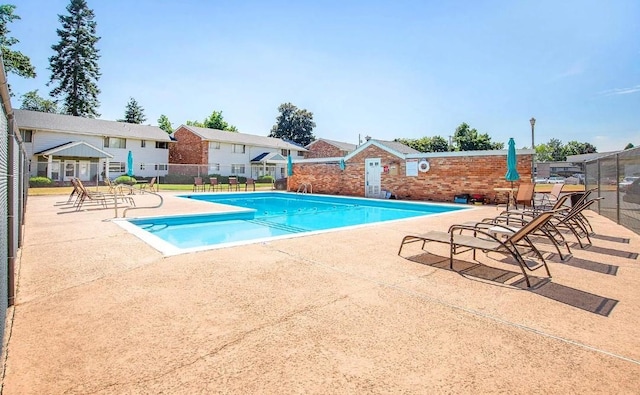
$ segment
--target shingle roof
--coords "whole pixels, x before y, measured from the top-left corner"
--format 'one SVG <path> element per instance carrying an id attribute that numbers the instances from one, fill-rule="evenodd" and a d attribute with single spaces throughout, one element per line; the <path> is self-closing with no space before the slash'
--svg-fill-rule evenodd
<path id="1" fill-rule="evenodd" d="M 64 132 L 80 134 L 127 138 L 136 138 L 144 140 L 161 141 L 171 141 L 169 135 L 157 126 L 134 124 L 98 119 L 78 117 L 69 115 L 56 114 L 25 110 L 14 110 L 15 118 L 18 127 L 24 129 L 33 129 L 60 132 Z"/>
<path id="2" fill-rule="evenodd" d="M 406 154 L 411 154 L 420 153 L 420 151 L 414 149 L 402 143 L 394 141 L 389 141 L 379 140 L 375 139 L 375 141 L 389 148 L 401 153 Z"/>
<path id="3" fill-rule="evenodd" d="M 202 138 L 203 140 L 210 141 L 226 142 L 231 143 L 273 148 L 292 150 L 307 150 L 303 147 L 289 143 L 281 139 L 277 138 L 233 132 L 185 125 L 181 125 L 181 127 L 186 128 Z"/>
<path id="4" fill-rule="evenodd" d="M 307 147 L 309 147 L 315 143 L 319 141 L 323 141 L 329 144 L 334 146 L 339 149 L 343 151 L 351 152 L 355 150 L 357 146 L 358 145 L 349 143 L 331 140 L 329 139 L 321 138 L 319 139 L 314 141 L 307 145 Z"/>

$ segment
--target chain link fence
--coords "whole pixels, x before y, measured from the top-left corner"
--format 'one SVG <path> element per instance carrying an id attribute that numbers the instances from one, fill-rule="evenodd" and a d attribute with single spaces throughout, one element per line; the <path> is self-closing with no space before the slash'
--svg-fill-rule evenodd
<path id="1" fill-rule="evenodd" d="M 163 184 L 180 185 L 193 185 L 196 178 L 201 178 L 205 184 L 209 184 L 211 178 L 216 178 L 219 184 L 227 184 L 229 177 L 234 177 L 240 184 L 244 184 L 249 177 L 260 184 L 273 184 L 278 179 L 285 178 L 286 166 L 242 165 L 221 166 L 217 164 L 195 165 L 185 164 L 146 163 L 134 165 L 133 177 L 138 182 L 147 182 L 154 177 L 161 190 Z M 109 171 L 106 171 L 106 162 L 97 159 L 75 158 L 56 158 L 49 161 L 39 161 L 35 163 L 30 163 L 29 170 L 31 177 L 40 177 L 40 183 L 33 179 L 32 186 L 46 186 L 50 182 L 52 186 L 70 186 L 72 178 L 77 177 L 87 186 L 97 186 L 104 185 L 104 180 L 108 176 L 110 180 L 115 180 L 118 176 L 128 175 L 126 164 L 118 162 L 109 162 Z"/>
<path id="2" fill-rule="evenodd" d="M 604 197 L 596 207 L 598 213 L 640 234 L 640 147 L 638 147 L 585 162 L 586 189 L 598 187 L 598 195 Z"/>

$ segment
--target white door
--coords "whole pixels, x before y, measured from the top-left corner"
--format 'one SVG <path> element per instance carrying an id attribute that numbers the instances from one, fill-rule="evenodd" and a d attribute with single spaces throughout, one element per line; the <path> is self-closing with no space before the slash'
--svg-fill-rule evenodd
<path id="1" fill-rule="evenodd" d="M 78 172 L 78 178 L 82 181 L 89 181 L 90 179 L 90 162 L 88 161 L 79 161 Z"/>
<path id="2" fill-rule="evenodd" d="M 76 176 L 76 164 L 75 160 L 65 160 L 64 163 L 64 178 L 65 182 L 70 180 Z"/>
<path id="3" fill-rule="evenodd" d="M 365 159 L 365 197 L 374 197 L 376 198 L 380 196 L 381 182 L 381 160 L 382 159 L 378 158 Z"/>

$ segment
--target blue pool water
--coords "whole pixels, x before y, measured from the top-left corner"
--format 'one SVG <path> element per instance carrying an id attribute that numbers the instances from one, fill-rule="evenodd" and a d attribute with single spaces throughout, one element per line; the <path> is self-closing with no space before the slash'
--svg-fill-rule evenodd
<path id="1" fill-rule="evenodd" d="M 257 193 L 203 194 L 183 195 L 181 198 L 234 206 L 233 212 L 147 218 L 128 220 L 129 224 L 134 225 L 133 232 L 144 239 L 165 254 L 173 254 L 222 246 L 243 244 L 347 227 L 449 212 L 466 208 L 462 206 L 383 200 L 275 192 L 259 192 Z M 131 231 L 131 227 L 123 225 Z"/>

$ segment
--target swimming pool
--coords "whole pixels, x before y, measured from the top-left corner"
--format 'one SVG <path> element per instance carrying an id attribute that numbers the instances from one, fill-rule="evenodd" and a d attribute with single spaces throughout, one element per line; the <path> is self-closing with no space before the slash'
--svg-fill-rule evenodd
<path id="1" fill-rule="evenodd" d="M 368 199 L 324 195 L 302 194 L 294 194 L 283 192 L 264 192 L 248 193 L 224 193 L 179 195 L 180 198 L 203 201 L 230 206 L 227 212 L 142 218 L 119 221 L 120 225 L 166 255 L 173 255 L 187 252 L 274 240 L 382 222 L 399 220 L 421 216 L 439 214 L 465 209 L 464 206 L 388 200 Z"/>

